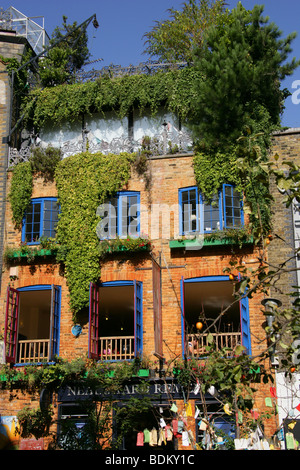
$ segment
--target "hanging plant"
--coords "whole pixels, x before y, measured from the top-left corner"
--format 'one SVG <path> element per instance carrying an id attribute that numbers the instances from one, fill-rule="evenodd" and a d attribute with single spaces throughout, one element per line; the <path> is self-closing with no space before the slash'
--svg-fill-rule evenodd
<path id="1" fill-rule="evenodd" d="M 69 290 L 70 300 L 70 307 L 75 314 L 89 305 L 89 288 L 90 282 L 97 282 L 100 278 L 100 263 L 99 240 L 96 233 L 96 228 L 100 218 L 96 215 L 97 207 L 111 195 L 122 188 L 129 178 L 131 170 L 131 164 L 134 160 L 134 156 L 130 154 L 111 155 L 104 155 L 99 153 L 93 154 L 86 152 L 65 158 L 58 164 L 55 175 L 61 212 L 58 223 L 56 240 L 60 247 L 57 260 L 64 262 L 65 272 Z"/>
<path id="2" fill-rule="evenodd" d="M 147 252 L 151 250 L 151 242 L 147 239 L 143 237 L 133 238 L 128 237 L 123 239 L 118 237 L 116 239 L 110 240 L 102 240 L 100 243 L 100 255 L 102 258 L 109 254 L 117 252 Z"/>

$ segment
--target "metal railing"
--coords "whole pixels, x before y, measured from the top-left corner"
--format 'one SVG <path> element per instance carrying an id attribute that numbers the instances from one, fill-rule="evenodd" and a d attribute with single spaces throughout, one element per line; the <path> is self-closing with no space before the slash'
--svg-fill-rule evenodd
<path id="1" fill-rule="evenodd" d="M 41 339 L 39 340 L 22 340 L 18 341 L 18 358 L 17 362 L 20 363 L 45 362 L 49 361 L 49 351 L 50 339 Z"/>
<path id="2" fill-rule="evenodd" d="M 228 355 L 234 350 L 236 346 L 241 344 L 242 339 L 241 332 L 225 332 L 220 333 L 215 333 L 193 334 L 188 334 L 186 338 L 187 342 L 187 357 L 198 357 L 206 354 L 206 348 L 209 344 L 207 339 L 209 335 L 213 337 L 213 342 L 215 346 L 216 350 L 220 350 L 224 348 L 228 348 Z"/>
<path id="3" fill-rule="evenodd" d="M 109 337 L 99 337 L 99 358 L 102 360 L 117 360 L 115 361 L 123 360 L 127 360 L 134 359 L 135 355 L 134 346 L 134 336 L 113 336 Z"/>

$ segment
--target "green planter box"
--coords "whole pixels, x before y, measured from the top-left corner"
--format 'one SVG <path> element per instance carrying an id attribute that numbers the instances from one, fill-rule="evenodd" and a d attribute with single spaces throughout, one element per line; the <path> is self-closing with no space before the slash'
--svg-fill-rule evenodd
<path id="1" fill-rule="evenodd" d="M 148 369 L 140 369 L 138 372 L 138 377 L 148 377 L 150 373 L 150 370 Z"/>
<path id="2" fill-rule="evenodd" d="M 130 252 L 135 253 L 133 252 L 149 251 L 150 248 L 148 246 L 144 246 L 135 248 L 129 248 L 125 246 L 121 245 L 123 246 L 113 247 L 108 247 L 106 253 L 110 253 L 125 252 Z"/>
<path id="3" fill-rule="evenodd" d="M 190 247 L 196 249 L 198 246 L 200 250 L 203 247 L 217 246 L 228 245 L 238 244 L 238 242 L 230 238 L 216 239 L 204 239 L 202 243 L 196 239 L 174 240 L 170 240 L 169 245 L 170 249 L 182 249 Z M 253 242 L 253 237 L 252 237 L 242 242 L 243 245 L 252 244 Z"/>
<path id="4" fill-rule="evenodd" d="M 46 249 L 42 249 L 35 252 L 33 251 L 34 256 L 37 257 L 50 256 L 54 256 L 57 252 L 57 250 Z M 16 251 L 11 254 L 7 255 L 7 257 L 11 259 L 20 258 L 25 258 L 31 255 L 31 253 L 24 253 L 21 251 Z"/>

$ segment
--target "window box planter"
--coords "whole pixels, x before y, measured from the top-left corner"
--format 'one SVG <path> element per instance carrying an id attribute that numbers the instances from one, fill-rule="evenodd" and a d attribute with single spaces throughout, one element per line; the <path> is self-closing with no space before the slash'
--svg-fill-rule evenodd
<path id="1" fill-rule="evenodd" d="M 32 256 L 37 257 L 51 256 L 55 256 L 58 250 L 54 249 L 42 249 L 40 250 L 33 250 L 25 252 L 21 251 L 22 250 L 14 251 L 11 253 L 6 254 L 7 259 L 12 259 L 27 258 Z"/>
<path id="2" fill-rule="evenodd" d="M 122 239 L 116 238 L 118 239 L 106 240 L 102 240 L 100 243 L 100 255 L 103 256 L 115 253 L 128 253 L 145 252 L 149 252 L 151 249 L 151 244 L 148 239 L 139 238 L 137 239 Z"/>
<path id="3" fill-rule="evenodd" d="M 122 246 L 112 247 L 108 247 L 106 253 L 123 252 L 133 252 L 148 251 L 150 250 L 150 246 L 145 246 L 130 248 L 131 247 Z"/>
<path id="4" fill-rule="evenodd" d="M 223 237 L 225 238 L 208 238 L 203 240 L 203 242 L 199 242 L 198 238 L 190 239 L 170 240 L 169 245 L 170 249 L 182 249 L 191 248 L 196 249 L 198 246 L 200 250 L 203 247 L 211 247 L 218 246 L 235 245 L 240 244 L 244 245 L 248 245 L 253 243 L 253 237 L 250 237 L 244 240 L 238 240 L 231 238 Z"/>
<path id="5" fill-rule="evenodd" d="M 132 374 L 132 377 L 149 377 L 150 373 L 150 370 L 148 369 L 139 369 L 136 374 Z"/>
<path id="6" fill-rule="evenodd" d="M 138 372 L 138 377 L 149 377 L 150 373 L 150 370 L 148 369 L 140 369 Z"/>

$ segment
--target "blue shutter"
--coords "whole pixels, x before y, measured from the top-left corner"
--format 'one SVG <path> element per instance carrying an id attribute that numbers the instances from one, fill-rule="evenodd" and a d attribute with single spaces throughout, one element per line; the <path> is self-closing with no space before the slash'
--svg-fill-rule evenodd
<path id="1" fill-rule="evenodd" d="M 143 317 L 142 294 L 142 283 L 134 280 L 134 311 L 135 333 L 135 356 L 141 356 L 143 348 Z"/>
<path id="2" fill-rule="evenodd" d="M 250 327 L 249 314 L 249 306 L 248 297 L 245 297 L 240 300 L 240 314 L 241 326 L 242 340 L 242 344 L 246 349 L 247 354 L 250 355 L 252 354 L 251 345 Z"/>
<path id="3" fill-rule="evenodd" d="M 118 228 L 117 232 L 119 237 L 128 237 L 126 236 L 138 237 L 140 232 L 140 193 L 132 191 L 128 192 L 118 192 L 118 217 L 117 222 Z M 132 234 L 129 230 L 129 224 L 133 222 L 131 220 L 132 214 L 130 215 L 133 206 L 137 205 L 136 216 L 133 218 L 137 219 L 136 233 Z"/>
<path id="4" fill-rule="evenodd" d="M 240 199 L 238 206 L 236 205 L 237 199 L 237 193 L 234 186 L 229 184 L 223 184 L 222 196 L 223 198 L 224 227 L 225 228 L 236 228 L 240 227 L 244 225 L 244 220 L 242 206 L 242 200 Z M 227 195 L 225 194 L 227 189 Z"/>
<path id="5" fill-rule="evenodd" d="M 49 360 L 53 359 L 54 356 L 59 354 L 59 337 L 60 315 L 60 308 L 61 302 L 60 287 L 52 285 L 51 288 L 51 305 L 50 328 L 50 349 Z"/>
<path id="6" fill-rule="evenodd" d="M 184 357 L 186 350 L 186 346 L 185 327 L 185 308 L 184 289 L 184 279 L 182 276 L 181 281 L 181 286 L 180 284 L 181 290 L 181 321 L 182 341 L 182 354 Z"/>
<path id="7" fill-rule="evenodd" d="M 191 187 L 179 189 L 179 234 L 182 235 L 195 232 L 199 232 L 199 200 L 198 189 L 195 185 L 195 187 Z M 192 226 L 191 218 L 192 214 L 191 200 L 192 202 L 193 200 L 191 197 L 191 191 L 195 191 L 196 214 L 194 214 L 196 217 L 196 227 L 195 230 Z M 187 197 L 187 204 L 189 205 L 188 210 L 188 217 L 189 217 L 187 230 L 185 226 L 186 222 L 184 215 L 185 210 L 184 209 L 183 194 L 186 193 Z"/>

